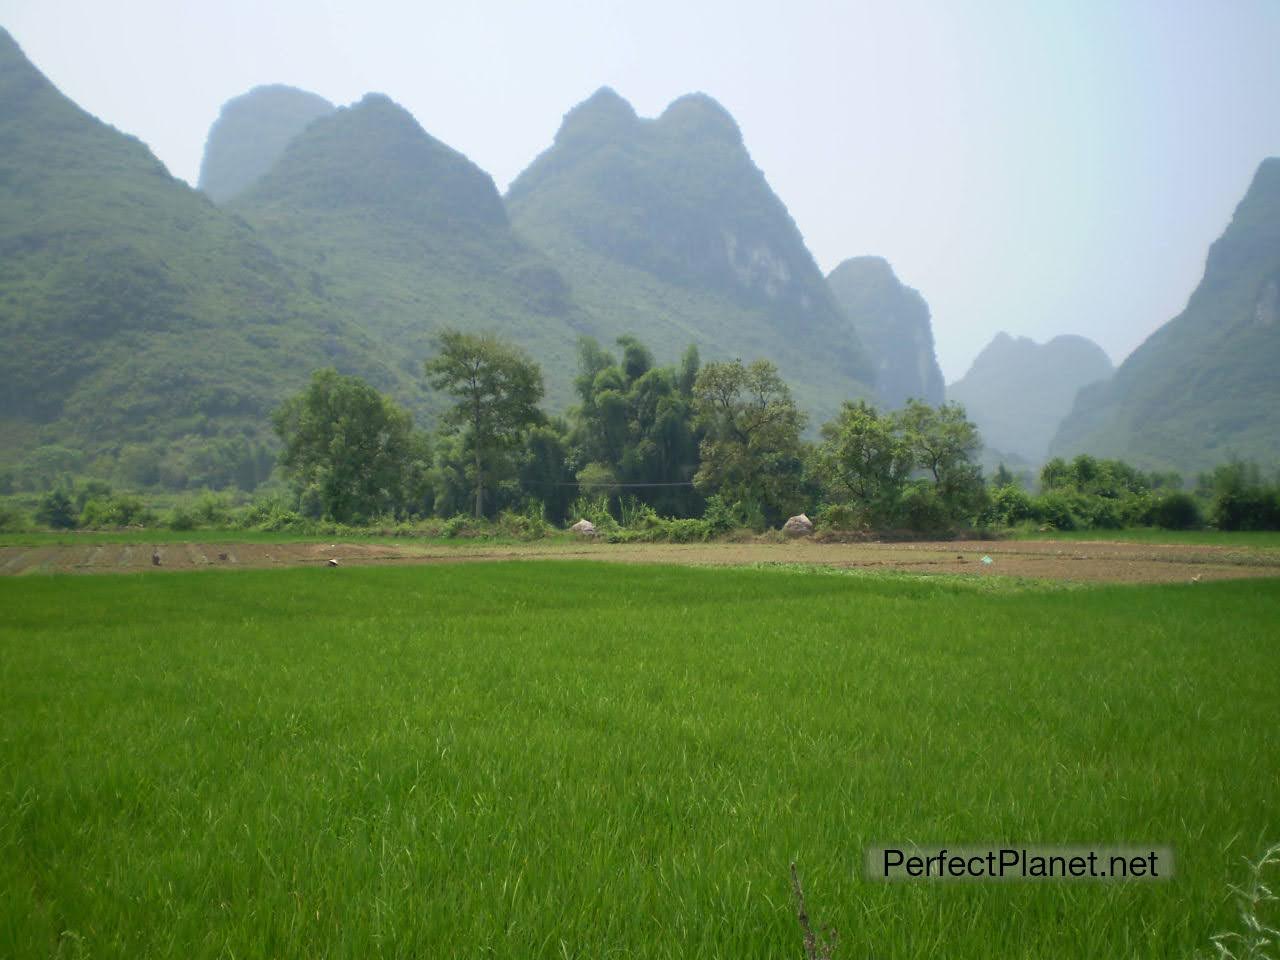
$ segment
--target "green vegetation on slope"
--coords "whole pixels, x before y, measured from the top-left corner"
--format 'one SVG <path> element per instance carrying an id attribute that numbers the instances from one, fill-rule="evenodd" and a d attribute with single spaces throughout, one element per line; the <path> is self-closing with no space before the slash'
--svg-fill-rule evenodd
<path id="1" fill-rule="evenodd" d="M 283 85 L 259 86 L 227 102 L 209 132 L 201 165 L 198 187 L 217 203 L 224 203 L 253 184 L 270 169 L 283 152 L 288 142 L 314 120 L 333 111 L 335 106 L 318 95 Z"/>
<path id="2" fill-rule="evenodd" d="M 587 321 L 570 297 L 566 283 L 548 261 L 513 236 L 501 198 L 490 177 L 462 155 L 428 135 L 408 112 L 383 95 L 370 94 L 357 104 L 315 121 L 293 140 L 268 175 L 229 204 L 276 246 L 306 266 L 313 290 L 345 314 L 358 317 L 405 370 L 417 371 L 442 327 L 496 333 L 516 341 L 547 366 L 553 404 L 568 404 L 576 340 Z"/>
<path id="3" fill-rule="evenodd" d="M 1280 406 L 1280 243 L 1280 157 L 1263 161 L 1224 234 L 1211 246 L 1202 280 L 1182 313 L 1155 332 L 1123 362 L 1111 382 L 1082 391 L 1070 416 L 1064 421 L 1051 447 L 1056 455 L 1086 452 L 1102 456 L 1123 456 L 1142 466 L 1197 472 L 1237 456 L 1271 465 L 1280 463 L 1275 415 Z"/>
<path id="4" fill-rule="evenodd" d="M 1186 956 L 1234 920 L 1227 885 L 1240 879 L 1239 863 L 1274 838 L 1280 793 L 1280 745 L 1274 736 L 1280 581 L 1078 590 L 796 573 L 518 564 L 0 580 L 0 811 L 0 954 L 114 957 L 322 956 L 669 957 L 771 957 L 800 955 L 786 864 L 799 862 L 813 918 L 840 930 L 843 956 L 885 958 Z M 1178 877 L 1170 884 L 871 884 L 860 875 L 868 844 L 915 840 L 923 843 L 1172 844 Z"/>
<path id="5" fill-rule="evenodd" d="M 701 93 L 679 98 L 656 120 L 641 119 L 613 90 L 603 89 L 567 114 L 553 144 L 513 182 L 506 199 L 516 230 L 551 258 L 591 316 L 592 333 L 607 342 L 630 332 L 655 345 L 661 361 L 671 361 L 691 341 L 707 360 L 769 358 L 796 385 L 801 404 L 820 418 L 831 414 L 843 400 L 869 395 L 874 372 L 852 325 L 840 310 L 788 212 L 751 159 L 732 118 L 718 103 Z"/>
<path id="6" fill-rule="evenodd" d="M 928 304 L 917 291 L 901 283 L 886 260 L 879 257 L 864 256 L 845 260 L 828 275 L 828 282 L 837 301 L 854 325 L 875 366 L 876 393 L 880 403 L 891 409 L 900 409 L 913 397 L 935 406 L 945 401 L 945 384 L 936 358 Z"/>
<path id="7" fill-rule="evenodd" d="M 312 369 L 331 365 L 357 374 L 407 400 L 421 394 L 417 379 L 390 365 L 385 351 L 359 326 L 312 295 L 303 272 L 287 263 L 240 220 L 217 209 L 206 197 L 171 177 L 145 146 L 94 119 L 65 98 L 29 63 L 9 36 L 0 30 L 0 295 L 0 462 L 10 465 L 42 446 L 65 451 L 63 469 L 85 470 L 96 458 L 107 473 L 127 459 L 132 482 L 147 484 L 163 476 L 172 486 L 185 486 L 208 450 L 227 460 L 224 473 L 256 463 L 270 433 L 269 413 L 279 400 L 305 383 Z"/>
<path id="8" fill-rule="evenodd" d="M 1082 387 L 1111 377 L 1114 368 L 1103 350 L 1084 336 L 1060 335 L 1041 345 L 1025 337 L 1012 337 L 1002 331 L 979 354 L 964 377 L 947 387 L 947 399 L 961 404 L 978 425 L 988 450 L 988 461 L 1006 457 L 1018 463 L 1040 464 L 1047 458 L 1050 442 Z"/>

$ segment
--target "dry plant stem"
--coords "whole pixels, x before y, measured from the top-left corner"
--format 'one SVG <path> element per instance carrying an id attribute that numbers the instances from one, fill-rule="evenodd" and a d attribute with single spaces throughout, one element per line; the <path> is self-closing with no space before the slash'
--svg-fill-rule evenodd
<path id="1" fill-rule="evenodd" d="M 1263 912 L 1266 905 L 1276 903 L 1278 898 L 1263 880 L 1268 869 L 1280 865 L 1280 844 L 1274 844 L 1255 861 L 1247 861 L 1250 876 L 1245 886 L 1239 887 L 1232 885 L 1231 889 L 1237 900 L 1239 918 L 1244 931 L 1230 931 L 1217 934 L 1211 938 L 1215 951 L 1220 960 L 1273 960 L 1280 945 L 1280 931 L 1263 921 Z"/>
<path id="2" fill-rule="evenodd" d="M 802 930 L 806 960 L 816 960 L 816 939 L 811 927 L 807 913 L 802 889 L 796 865 L 793 861 L 790 868 L 794 894 L 797 902 L 798 919 Z"/>
<path id="3" fill-rule="evenodd" d="M 806 960 L 832 960 L 834 950 L 838 941 L 838 935 L 834 928 L 829 927 L 824 930 L 821 942 L 812 928 L 808 915 L 796 864 L 792 862 L 790 867 L 793 889 L 797 904 L 797 915 L 802 930 L 805 955 Z"/>

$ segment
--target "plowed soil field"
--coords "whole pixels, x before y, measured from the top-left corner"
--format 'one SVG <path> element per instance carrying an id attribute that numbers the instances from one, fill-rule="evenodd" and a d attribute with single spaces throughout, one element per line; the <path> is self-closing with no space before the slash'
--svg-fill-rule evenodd
<path id="1" fill-rule="evenodd" d="M 1152 583 L 1185 582 L 1280 575 L 1280 551 L 1220 546 L 1159 545 L 1117 542 L 1005 541 L 962 541 L 898 543 L 818 543 L 805 540 L 786 543 L 624 544 L 555 541 L 509 545 L 480 544 L 426 545 L 407 540 L 382 543 L 203 543 L 199 542 L 155 544 L 87 543 L 0 547 L 0 575 L 51 573 L 85 574 L 206 569 L 449 563 L 504 560 L 557 560 L 580 559 L 630 563 L 668 563 L 707 566 L 737 566 L 765 564 L 802 564 L 835 568 L 1020 577 L 1067 581 Z"/>

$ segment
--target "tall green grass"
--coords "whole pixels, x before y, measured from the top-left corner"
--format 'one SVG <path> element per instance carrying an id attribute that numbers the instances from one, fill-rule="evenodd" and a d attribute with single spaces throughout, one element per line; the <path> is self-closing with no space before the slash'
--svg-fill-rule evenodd
<path id="1" fill-rule="evenodd" d="M 0 957 L 798 957 L 800 937 L 789 900 L 788 862 L 798 861 L 812 918 L 841 931 L 840 957 L 1183 957 L 1235 922 L 1229 883 L 1280 831 L 1280 693 L 1280 581 L 1062 590 L 932 580 L 557 563 L 0 580 Z M 867 845 L 890 842 L 1174 845 L 1178 876 L 1163 884 L 872 884 L 860 873 Z"/>

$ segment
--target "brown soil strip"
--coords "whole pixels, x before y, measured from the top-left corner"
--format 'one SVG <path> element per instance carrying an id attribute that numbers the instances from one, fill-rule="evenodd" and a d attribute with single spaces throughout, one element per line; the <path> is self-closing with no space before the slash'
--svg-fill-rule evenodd
<path id="1" fill-rule="evenodd" d="M 154 545 L 53 545 L 41 547 L 0 547 L 0 574 L 135 572 L 228 568 L 323 567 L 333 558 L 339 566 L 379 564 L 425 564 L 504 560 L 560 560 L 581 559 L 633 563 L 668 563 L 703 566 L 774 564 L 798 564 L 837 568 L 1039 578 L 1059 581 L 1156 583 L 1280 576 L 1280 551 L 1208 546 L 1162 545 L 1110 542 L 1003 541 L 887 543 L 820 543 L 804 540 L 785 543 L 649 544 L 564 543 L 558 542 L 511 545 L 462 544 L 457 546 L 423 545 L 410 541 L 381 544 L 349 543 L 170 543 Z M 152 564 L 153 551 L 161 557 L 159 568 Z"/>

